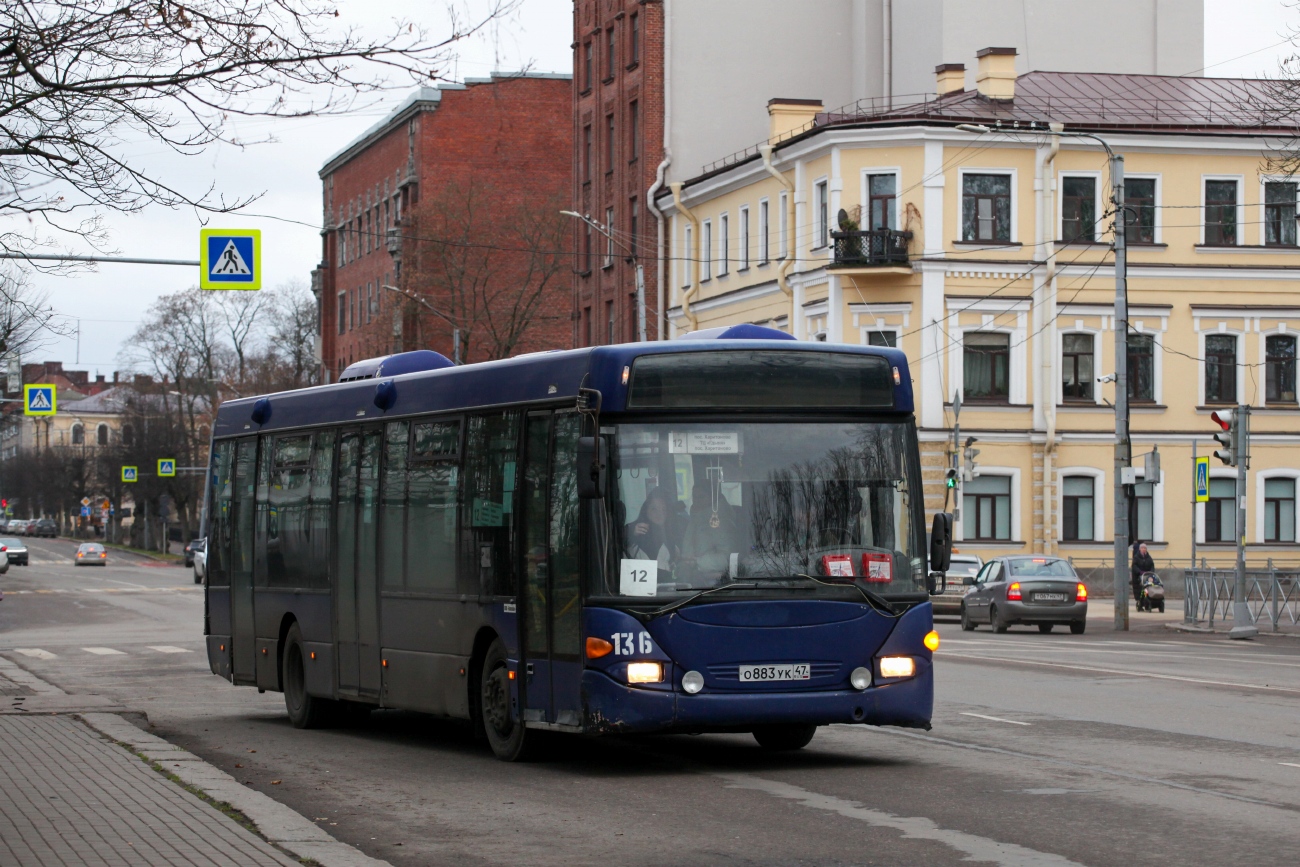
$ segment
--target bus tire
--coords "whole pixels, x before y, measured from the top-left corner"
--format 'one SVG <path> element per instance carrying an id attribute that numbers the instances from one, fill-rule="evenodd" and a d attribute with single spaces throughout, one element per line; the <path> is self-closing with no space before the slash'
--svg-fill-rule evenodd
<path id="1" fill-rule="evenodd" d="M 817 728 L 816 724 L 805 724 L 789 723 L 787 724 L 775 724 L 755 728 L 752 733 L 754 738 L 763 749 L 769 751 L 791 751 L 803 748 L 814 738 Z"/>
<path id="2" fill-rule="evenodd" d="M 294 727 L 302 729 L 321 728 L 332 720 L 335 705 L 332 701 L 309 695 L 306 690 L 304 656 L 299 625 L 294 622 L 287 632 L 282 660 L 281 681 L 288 715 Z"/>
<path id="3" fill-rule="evenodd" d="M 479 693 L 482 711 L 483 731 L 495 755 L 503 761 L 522 761 L 527 760 L 539 733 L 528 731 L 521 720 L 514 719 L 511 711 L 508 657 L 504 643 L 498 638 L 493 641 L 484 658 L 481 670 Z"/>

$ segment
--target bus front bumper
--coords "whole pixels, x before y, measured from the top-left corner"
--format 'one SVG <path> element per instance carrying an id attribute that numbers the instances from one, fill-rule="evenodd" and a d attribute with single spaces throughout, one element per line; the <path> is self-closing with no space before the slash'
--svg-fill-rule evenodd
<path id="1" fill-rule="evenodd" d="M 933 674 L 928 659 L 914 678 L 858 690 L 742 693 L 738 692 L 704 692 L 693 695 L 673 690 L 636 688 L 621 684 L 599 671 L 583 671 L 584 731 L 590 734 L 665 732 L 749 731 L 755 726 L 779 723 L 885 725 L 929 729 L 933 706 Z"/>

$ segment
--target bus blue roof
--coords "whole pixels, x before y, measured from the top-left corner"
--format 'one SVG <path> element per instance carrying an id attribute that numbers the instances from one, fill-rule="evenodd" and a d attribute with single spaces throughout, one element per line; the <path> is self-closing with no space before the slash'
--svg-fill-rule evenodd
<path id="1" fill-rule="evenodd" d="M 602 412 L 619 412 L 625 408 L 626 392 L 621 370 L 643 355 L 748 349 L 876 355 L 886 357 L 899 372 L 899 384 L 894 387 L 894 411 L 911 413 L 914 409 L 910 376 L 905 355 L 898 349 L 795 341 L 731 339 L 699 339 L 695 340 L 624 344 L 529 354 L 501 360 L 321 386 L 269 395 L 240 398 L 220 405 L 213 434 L 218 437 L 318 425 L 371 421 L 384 418 L 569 398 L 576 400 L 580 386 L 597 389 L 602 393 Z M 386 389 L 387 410 L 376 405 L 375 396 L 379 388 Z M 263 401 L 258 417 L 265 420 L 260 424 L 253 420 L 254 406 Z"/>

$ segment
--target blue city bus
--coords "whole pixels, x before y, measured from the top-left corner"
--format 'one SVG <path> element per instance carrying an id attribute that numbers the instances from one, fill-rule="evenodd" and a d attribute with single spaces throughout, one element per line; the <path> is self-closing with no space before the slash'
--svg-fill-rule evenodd
<path id="1" fill-rule="evenodd" d="M 897 349 L 802 343 L 768 328 L 739 326 L 679 340 L 550 352 L 459 366 L 428 350 L 354 363 L 335 384 L 223 403 L 214 426 L 206 518 L 205 632 L 211 670 L 234 683 L 282 692 L 293 725 L 312 728 L 365 708 L 400 708 L 471 721 L 505 761 L 526 756 L 543 730 L 584 734 L 749 732 L 768 749 L 800 749 L 822 724 L 849 723 L 929 728 L 933 704 L 931 574 L 946 564 L 950 522 L 940 513 L 927 544 L 921 471 L 907 361 Z"/>

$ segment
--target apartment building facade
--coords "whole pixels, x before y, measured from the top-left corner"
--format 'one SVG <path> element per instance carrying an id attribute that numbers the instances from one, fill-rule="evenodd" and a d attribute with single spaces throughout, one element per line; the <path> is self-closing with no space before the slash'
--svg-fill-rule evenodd
<path id="1" fill-rule="evenodd" d="M 1096 142 L 1070 133 L 1097 134 L 1125 159 L 1128 240 L 1128 335 L 1123 344 L 1131 409 L 1135 532 L 1161 559 L 1188 562 L 1194 541 L 1199 555 L 1223 561 L 1234 549 L 1235 470 L 1212 462 L 1209 503 L 1192 504 L 1192 455 L 1213 450 L 1211 411 L 1244 402 L 1254 407 L 1246 501 L 1250 557 L 1287 557 L 1296 553 L 1300 444 L 1296 359 L 1300 314 L 1296 179 L 1269 167 L 1281 133 L 1295 127 L 1297 115 L 1266 82 L 1041 72 L 1016 76 L 1014 48 L 979 51 L 972 90 L 964 64 L 941 64 L 936 71 L 939 96 L 911 104 L 838 114 L 798 100 L 769 105 L 770 143 L 671 189 L 658 201 L 670 220 L 669 319 L 679 332 L 745 321 L 775 325 L 803 339 L 898 346 L 907 353 L 916 390 L 930 511 L 944 508 L 958 395 L 962 438 L 976 437 L 978 474 L 955 492 L 961 548 L 985 555 L 1040 551 L 1099 561 L 1110 553 L 1113 516 L 1115 273 L 1107 156 Z M 1143 478 L 1143 455 L 1157 449 L 1163 460 L 1160 478 Z"/>

